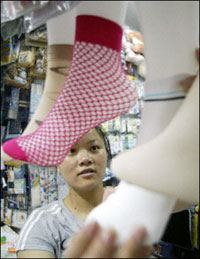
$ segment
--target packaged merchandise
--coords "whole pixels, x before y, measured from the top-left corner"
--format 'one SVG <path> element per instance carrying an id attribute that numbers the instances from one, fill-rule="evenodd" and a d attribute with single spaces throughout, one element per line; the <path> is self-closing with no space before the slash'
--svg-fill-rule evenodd
<path id="1" fill-rule="evenodd" d="M 16 121 L 18 113 L 18 108 L 19 98 L 20 88 L 13 87 L 11 93 L 11 97 L 9 109 L 7 117 L 9 119 L 15 119 Z"/>
<path id="2" fill-rule="evenodd" d="M 35 208 L 41 206 L 41 199 L 40 195 L 41 191 L 40 190 L 40 179 L 39 170 L 37 166 L 32 165 L 28 165 L 29 175 L 30 183 L 31 201 L 31 208 Z"/>
<path id="3" fill-rule="evenodd" d="M 53 201 L 57 200 L 58 195 L 57 194 L 57 188 L 56 184 L 57 180 L 57 171 L 55 167 L 41 167 L 41 166 L 37 168 L 39 168 L 40 182 L 40 186 L 41 204 L 42 206 L 47 204 Z"/>
<path id="4" fill-rule="evenodd" d="M 27 210 L 28 207 L 27 206 L 28 204 L 26 195 L 22 194 L 10 194 L 12 195 L 8 195 L 7 199 L 8 205 L 7 203 L 8 209 L 24 210 Z"/>
<path id="5" fill-rule="evenodd" d="M 9 226 L 11 226 L 11 222 L 12 218 L 13 210 L 8 208 L 7 206 L 7 202 L 5 205 L 4 216 L 4 223 Z"/>
<path id="6" fill-rule="evenodd" d="M 3 193 L 0 193 L 1 202 L 0 200 L 1 204 L 1 220 L 3 223 L 4 219 L 4 198 Z"/>
<path id="7" fill-rule="evenodd" d="M 9 139 L 16 138 L 21 135 L 21 134 L 23 130 L 21 124 L 22 123 L 18 120 L 9 120 L 7 124 L 7 126 L 5 140 L 6 142 Z"/>
<path id="8" fill-rule="evenodd" d="M 11 37 L 17 36 L 17 38 L 20 38 L 25 31 L 24 25 L 24 21 L 23 17 L 19 17 L 14 20 L 8 21 L 4 23 L 1 24 L 1 35 L 3 39 L 3 40 L 7 40 Z"/>
<path id="9" fill-rule="evenodd" d="M 2 1 L 1 4 L 1 19 L 2 23 L 16 19 L 21 16 L 25 15 L 25 14 L 38 8 L 42 8 L 48 1 Z"/>
<path id="10" fill-rule="evenodd" d="M 20 51 L 18 59 L 18 64 L 20 67 L 29 68 L 33 66 L 34 66 L 35 62 L 35 51 L 36 51 L 34 47 L 33 46 L 30 50 Z"/>
<path id="11" fill-rule="evenodd" d="M 113 120 L 114 124 L 114 129 L 112 130 L 116 131 L 120 131 L 120 117 L 119 116 L 117 117 Z"/>
<path id="12" fill-rule="evenodd" d="M 1 142 L 2 142 L 5 135 L 6 126 L 5 128 L 5 126 L 1 126 Z"/>
<path id="13" fill-rule="evenodd" d="M 107 121 L 102 124 L 101 125 L 103 132 L 108 132 L 108 128 L 109 130 L 108 125 L 108 121 Z"/>
<path id="14" fill-rule="evenodd" d="M 13 210 L 13 212 L 11 226 L 14 227 L 21 229 L 24 225 L 27 219 L 28 215 L 27 211 L 17 210 Z"/>
<path id="15" fill-rule="evenodd" d="M 126 135 L 122 135 L 121 133 L 120 138 L 120 152 L 122 152 L 126 150 L 127 149 L 126 142 Z"/>
<path id="16" fill-rule="evenodd" d="M 108 131 L 112 131 L 110 132 L 114 131 L 114 120 L 109 120 L 108 123 Z"/>
<path id="17" fill-rule="evenodd" d="M 10 37 L 9 39 L 1 42 L 1 65 L 6 65 L 10 63 L 11 63 L 12 55 L 12 41 Z"/>
<path id="18" fill-rule="evenodd" d="M 122 117 L 120 119 L 120 131 L 121 133 L 125 133 L 126 132 L 127 122 L 126 118 Z"/>
<path id="19" fill-rule="evenodd" d="M 39 81 L 41 82 L 40 84 L 34 83 L 31 84 L 31 91 L 30 102 L 29 119 L 30 120 L 34 113 L 36 109 L 39 104 L 43 91 L 44 87 L 44 83 L 43 81 Z"/>
<path id="20" fill-rule="evenodd" d="M 129 133 L 133 133 L 133 125 L 134 127 L 133 119 L 131 118 L 127 118 L 127 132 Z"/>
<path id="21" fill-rule="evenodd" d="M 7 188 L 8 194 L 14 194 L 14 172 L 13 168 L 9 167 L 8 171 L 7 172 Z"/>
<path id="22" fill-rule="evenodd" d="M 9 227 L 10 226 L 5 225 L 3 226 L 1 226 L 1 258 L 17 258 L 16 253 L 16 247 L 18 238 L 18 234 Z"/>
<path id="23" fill-rule="evenodd" d="M 26 187 L 25 170 L 25 165 L 20 166 L 22 167 L 16 167 L 12 168 L 14 169 L 14 190 L 15 194 L 26 194 Z"/>
<path id="24" fill-rule="evenodd" d="M 43 25 L 30 32 L 25 34 L 25 42 L 26 46 L 30 46 L 37 47 L 46 48 L 48 44 L 47 41 L 47 31 L 46 24 Z"/>
<path id="25" fill-rule="evenodd" d="M 36 8 L 32 11 L 25 14 L 24 17 L 24 24 L 25 30 L 27 33 L 30 32 L 36 28 L 46 23 L 47 20 L 63 13 L 70 10 L 75 6 L 81 1 L 40 1 L 43 2 L 47 2 L 46 5 L 41 6 L 38 10 L 38 8 Z"/>
<path id="26" fill-rule="evenodd" d="M 57 181 L 57 171 L 56 167 L 49 167 L 45 169 L 48 171 L 48 182 L 50 183 L 48 193 L 48 201 L 49 203 L 54 201 L 57 200 L 57 183 L 56 185 Z"/>
<path id="27" fill-rule="evenodd" d="M 136 140 L 133 135 L 134 134 L 127 134 L 126 137 L 126 149 L 130 149 L 134 148 L 136 144 Z"/>

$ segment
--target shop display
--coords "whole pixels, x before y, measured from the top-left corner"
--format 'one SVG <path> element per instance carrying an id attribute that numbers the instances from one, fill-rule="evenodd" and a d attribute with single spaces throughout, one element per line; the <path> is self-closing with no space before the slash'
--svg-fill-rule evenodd
<path id="1" fill-rule="evenodd" d="M 50 1 L 19 1 L 16 13 L 13 13 L 12 5 L 15 1 L 10 1 L 9 8 L 4 14 L 2 30 L 1 69 L 1 95 L 2 99 L 1 110 L 1 143 L 18 137 L 22 135 L 35 112 L 39 104 L 44 92 L 45 81 L 47 73 L 47 34 L 46 27 L 42 22 L 48 17 L 52 17 L 73 7 L 76 3 L 69 3 L 68 7 L 66 2 L 80 2 L 78 1 L 56 1 L 60 3 L 50 3 Z M 69 191 L 66 183 L 58 171 L 56 167 L 18 164 L 13 162 L 1 164 L 1 223 L 6 225 L 1 227 L 1 258 L 16 258 L 15 249 L 18 233 L 25 223 L 27 218 L 34 209 L 65 197 Z M 133 149 L 136 145 L 141 122 L 141 115 L 143 108 L 144 85 L 146 76 L 146 72 L 144 50 L 144 41 L 140 32 L 133 30 L 128 27 L 124 27 L 122 47 L 118 60 L 122 65 L 132 88 L 136 89 L 138 98 L 127 112 L 101 124 L 103 130 L 109 140 L 111 149 L 112 157 L 128 149 Z M 187 249 L 198 251 L 199 247 L 199 224 L 199 206 L 194 206 L 189 209 L 187 220 L 190 220 L 190 229 L 187 230 L 191 239 L 190 246 L 185 250 L 187 244 L 182 244 L 182 247 L 177 246 L 176 242 L 171 243 L 164 239 L 155 245 L 155 249 L 154 256 L 169 258 L 173 256 L 178 259 L 187 254 Z M 117 186 L 120 182 L 108 167 L 103 180 L 103 186 Z M 63 3 L 61 10 L 53 10 L 52 7 Z M 77 68 L 76 72 L 80 73 L 78 63 Z M 42 5 L 41 11 L 37 8 Z M 76 53 L 80 53 L 80 48 Z M 52 11 L 47 14 L 48 10 Z M 27 21 L 30 16 L 31 20 Z M 83 94 L 80 98 L 84 98 Z M 181 235 L 186 235 L 185 232 Z"/>

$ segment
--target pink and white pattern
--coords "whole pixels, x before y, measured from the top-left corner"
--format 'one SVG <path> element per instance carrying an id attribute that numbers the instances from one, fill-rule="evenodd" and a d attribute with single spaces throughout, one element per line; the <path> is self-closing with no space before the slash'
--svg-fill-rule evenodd
<path id="1" fill-rule="evenodd" d="M 32 134 L 18 138 L 14 140 L 14 145 L 18 152 L 12 153 L 12 143 L 5 142 L 3 148 L 6 153 L 16 159 L 26 161 L 33 164 L 44 166 L 54 166 L 60 164 L 65 158 L 67 154 L 75 143 L 92 128 L 106 121 L 114 118 L 127 111 L 134 106 L 137 98 L 137 93 L 131 82 L 127 77 L 122 67 L 121 62 L 120 52 L 114 49 L 99 44 L 95 44 L 82 41 L 76 41 L 74 45 L 73 57 L 69 73 L 65 84 L 61 93 L 51 111 L 39 128 Z"/>

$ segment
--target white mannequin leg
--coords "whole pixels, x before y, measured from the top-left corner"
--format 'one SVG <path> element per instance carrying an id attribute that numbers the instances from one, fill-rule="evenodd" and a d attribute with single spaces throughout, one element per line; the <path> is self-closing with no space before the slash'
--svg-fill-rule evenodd
<path id="1" fill-rule="evenodd" d="M 149 83 L 147 82 L 145 86 L 144 107 L 142 113 L 141 127 L 140 128 L 137 145 L 143 144 L 151 140 L 160 134 L 167 126 L 182 103 L 186 94 L 183 89 L 179 82 L 182 77 L 180 74 L 180 76 L 172 77 L 168 79 L 154 81 Z"/>
<path id="2" fill-rule="evenodd" d="M 163 102 L 161 106 L 152 104 L 151 109 L 144 108 L 146 121 L 142 121 L 140 139 L 140 145 L 134 149 L 126 152 L 113 159 L 112 166 L 112 172 L 121 179 L 137 185 L 175 198 L 190 205 L 198 204 L 199 188 L 198 180 L 199 174 L 198 120 L 199 90 L 199 79 L 197 78 L 184 101 L 179 103 L 172 103 L 174 107 L 167 108 L 167 105 Z M 144 39 L 148 73 L 146 87 L 146 91 L 148 95 L 169 91 L 178 91 L 178 81 L 189 75 L 194 75 L 196 69 L 195 50 L 198 45 L 198 2 L 175 2 L 138 1 L 134 3 L 140 8 L 139 19 L 141 23 L 142 31 Z M 144 141 L 142 139 L 150 128 L 151 131 Z M 157 123 L 160 125 L 153 127 L 148 127 L 150 123 Z M 181 97 L 181 92 L 177 95 Z M 152 117 L 154 121 L 150 121 Z"/>
<path id="3" fill-rule="evenodd" d="M 147 66 L 147 77 L 146 75 L 147 82 L 168 78 L 181 73 L 183 76 L 194 75 L 196 71 L 196 61 L 194 57 L 194 52 L 199 44 L 199 1 L 135 1 L 134 3 L 138 11 L 138 17 L 141 24 L 141 28 L 144 39 L 145 47 L 145 55 Z"/>
<path id="4" fill-rule="evenodd" d="M 90 15 L 99 16 L 117 23 L 118 25 L 123 26 L 124 24 L 127 7 L 128 1 L 81 1 L 79 5 L 78 4 L 76 8 L 77 12 L 77 15 Z"/>
<path id="5" fill-rule="evenodd" d="M 142 187 L 176 198 L 183 202 L 186 202 L 190 206 L 199 203 L 199 137 L 199 75 L 195 81 L 186 98 L 180 108 L 164 131 L 157 137 L 148 143 L 135 148 L 135 149 L 124 152 L 114 159 L 112 163 L 112 170 L 119 178 Z"/>
<path id="6" fill-rule="evenodd" d="M 75 30 L 75 22 L 76 12 L 76 8 L 73 8 L 73 9 L 69 11 L 55 17 L 47 21 L 47 29 L 48 41 L 48 45 L 52 45 L 65 44 L 73 45 L 74 44 Z"/>
<path id="7" fill-rule="evenodd" d="M 187 2 L 167 1 L 163 2 L 147 1 L 137 1 L 133 3 L 138 12 L 139 19 L 145 44 L 145 55 L 147 66 L 147 78 L 145 86 L 145 99 L 154 99 L 154 101 L 149 101 L 144 103 L 144 108 L 142 114 L 141 126 L 138 141 L 138 145 L 144 144 L 154 138 L 161 133 L 171 120 L 182 103 L 183 99 L 179 99 L 167 101 L 155 101 L 155 99 L 159 99 L 177 97 L 182 98 L 185 94 L 179 82 L 189 74 L 195 74 L 196 66 L 196 61 L 194 56 L 195 50 L 198 45 L 198 2 Z M 176 34 L 178 30 L 180 34 Z"/>

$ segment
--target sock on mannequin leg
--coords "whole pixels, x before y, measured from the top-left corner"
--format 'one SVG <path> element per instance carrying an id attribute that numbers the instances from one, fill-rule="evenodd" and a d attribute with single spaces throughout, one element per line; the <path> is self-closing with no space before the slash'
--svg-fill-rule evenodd
<path id="1" fill-rule="evenodd" d="M 23 133 L 22 136 L 25 136 L 35 131 L 43 121 L 50 111 L 54 104 L 63 87 L 69 70 L 70 64 L 72 57 L 72 53 L 75 30 L 75 12 L 76 11 L 72 10 L 57 17 L 49 20 L 47 23 L 48 46 L 47 51 L 47 70 L 45 82 L 44 91 L 42 97 L 38 106 L 34 114 Z M 15 161 L 5 153 L 1 147 L 1 159 L 4 161 Z M 65 32 L 61 33 L 60 30 L 64 27 L 63 24 L 70 24 L 69 28 Z"/>
<path id="2" fill-rule="evenodd" d="M 120 53 L 121 49 L 122 31 L 121 27 L 117 24 L 109 20 L 94 16 L 82 15 L 77 17 L 75 43 L 73 51 L 73 56 L 68 77 L 61 93 L 49 114 L 39 128 L 32 134 L 9 141 L 3 144 L 3 149 L 6 154 L 16 159 L 43 166 L 55 166 L 62 162 L 73 145 L 92 128 L 127 111 L 134 106 L 137 96 L 135 89 L 126 75 L 122 67 Z"/>
<path id="3" fill-rule="evenodd" d="M 22 134 L 23 137 L 34 132 L 38 128 L 50 111 L 62 89 L 66 79 L 69 69 L 72 56 L 72 51 L 73 45 L 52 45 L 48 47 L 48 54 L 47 61 L 48 59 L 47 68 L 47 73 L 45 81 L 44 91 L 42 97 L 38 106 L 31 120 Z M 4 161 L 13 161 L 13 159 L 6 155 L 2 148 L 1 151 L 1 159 Z"/>
<path id="4" fill-rule="evenodd" d="M 118 177 L 128 182 L 166 195 L 170 197 L 174 197 L 190 205 L 198 204 L 199 194 L 199 183 L 198 179 L 199 175 L 199 134 L 198 136 L 199 114 L 198 110 L 199 102 L 199 75 L 195 81 L 186 98 L 180 108 L 164 131 L 158 136 L 151 141 L 132 150 L 127 151 L 115 158 L 112 163 L 112 171 Z"/>

